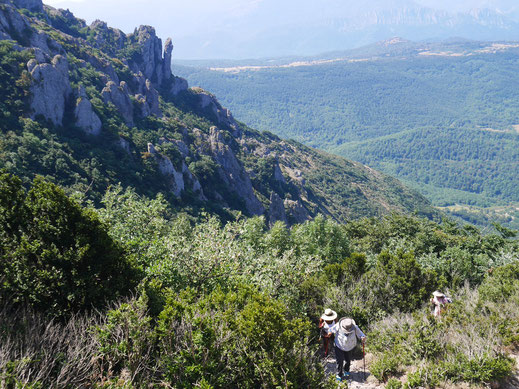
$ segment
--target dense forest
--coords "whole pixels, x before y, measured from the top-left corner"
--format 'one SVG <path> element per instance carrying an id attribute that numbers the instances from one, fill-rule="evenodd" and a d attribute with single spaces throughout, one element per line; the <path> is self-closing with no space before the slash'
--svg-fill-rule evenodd
<path id="1" fill-rule="evenodd" d="M 461 204 L 482 207 L 510 205 L 518 201 L 516 166 L 519 134 L 516 126 L 519 122 L 519 90 L 516 75 L 518 52 L 513 46 L 501 51 L 472 43 L 449 45 L 436 44 L 433 49 L 422 47 L 420 56 L 419 44 L 401 42 L 394 45 L 371 47 L 357 53 L 350 53 L 353 59 L 304 66 L 268 65 L 266 61 L 261 62 L 262 70 L 210 71 L 203 68 L 179 68 L 180 72 L 193 83 L 211 90 L 241 118 L 252 125 L 361 162 L 395 176 L 417 188 L 438 206 Z M 505 217 L 502 221 L 509 223 L 514 221 Z M 341 58 L 341 53 L 336 53 L 334 58 Z M 231 69 L 231 64 L 226 62 L 225 67 Z M 390 58 L 384 58 L 383 49 Z"/>

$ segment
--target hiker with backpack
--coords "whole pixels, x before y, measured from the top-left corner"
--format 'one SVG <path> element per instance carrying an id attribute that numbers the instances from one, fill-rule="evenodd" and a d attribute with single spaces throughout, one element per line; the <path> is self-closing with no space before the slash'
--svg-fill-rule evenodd
<path id="1" fill-rule="evenodd" d="M 327 357 L 329 353 L 329 345 L 331 340 L 333 340 L 334 335 L 328 332 L 329 328 L 336 324 L 337 313 L 330 309 L 326 309 L 324 313 L 321 317 L 319 321 L 319 327 L 321 331 L 321 337 L 323 340 L 324 352 L 324 356 Z"/>
<path id="2" fill-rule="evenodd" d="M 349 378 L 350 374 L 350 369 L 352 353 L 357 344 L 357 339 L 360 339 L 363 345 L 365 343 L 366 335 L 362 332 L 353 319 L 349 318 L 342 318 L 327 331 L 335 335 L 334 348 L 337 364 L 337 375 L 336 377 L 338 381 L 342 381 L 343 377 Z"/>
<path id="3" fill-rule="evenodd" d="M 434 308 L 434 316 L 436 317 L 440 317 L 445 308 L 446 305 L 452 302 L 452 300 L 439 291 L 435 291 L 434 293 L 433 291 L 433 297 L 430 301 L 432 305 Z"/>

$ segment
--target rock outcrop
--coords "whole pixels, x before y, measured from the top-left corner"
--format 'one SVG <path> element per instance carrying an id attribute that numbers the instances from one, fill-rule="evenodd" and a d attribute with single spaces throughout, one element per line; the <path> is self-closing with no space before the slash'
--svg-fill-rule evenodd
<path id="1" fill-rule="evenodd" d="M 220 165 L 219 174 L 223 182 L 225 182 L 228 188 L 235 193 L 244 201 L 247 211 L 252 215 L 259 215 L 263 214 L 265 210 L 263 206 L 256 196 L 249 176 L 234 154 L 231 149 L 226 143 L 223 132 L 216 127 L 210 129 L 209 141 L 212 154 L 217 163 Z"/>
<path id="2" fill-rule="evenodd" d="M 49 46 L 49 40 L 46 34 L 42 32 L 36 32 L 31 35 L 30 41 L 30 45 L 34 48 L 36 48 L 48 56 L 51 55 L 52 51 L 50 47 Z"/>
<path id="3" fill-rule="evenodd" d="M 199 181 L 192 174 L 183 160 L 181 163 L 180 171 L 176 170 L 172 162 L 168 157 L 158 153 L 156 149 L 152 143 L 148 143 L 148 152 L 154 156 L 158 164 L 159 171 L 168 178 L 171 192 L 177 197 L 180 197 L 182 193 L 186 188 L 190 188 L 193 192 L 197 193 L 200 200 L 207 200 L 204 195 Z"/>
<path id="4" fill-rule="evenodd" d="M 199 104 L 199 108 L 203 110 L 208 111 L 214 115 L 219 124 L 225 127 L 230 129 L 235 137 L 240 137 L 240 130 L 238 125 L 234 118 L 229 110 L 223 107 L 213 95 L 200 88 L 191 88 L 198 96 Z"/>
<path id="5" fill-rule="evenodd" d="M 171 65 L 173 46 L 171 38 L 167 39 L 164 46 L 164 55 L 162 58 L 162 41 L 156 36 L 155 29 L 149 26 L 140 26 L 135 33 L 135 38 L 140 48 L 141 58 L 130 64 L 135 73 L 142 72 L 144 78 L 151 81 L 154 86 L 161 87 L 167 83 L 171 95 L 174 96 L 183 91 L 188 90 L 188 84 L 186 80 L 172 75 Z M 138 93 L 146 95 L 141 89 Z"/>
<path id="6" fill-rule="evenodd" d="M 56 125 L 62 125 L 63 117 L 65 109 L 65 104 L 71 93 L 71 90 L 68 73 L 68 63 L 66 59 L 59 54 L 53 58 L 51 63 L 38 64 L 36 60 L 29 60 L 27 67 L 33 78 L 33 83 L 31 87 L 31 96 L 32 94 L 31 108 L 33 111 L 33 118 L 37 115 L 43 115 L 46 119 L 51 121 Z"/>
<path id="7" fill-rule="evenodd" d="M 43 4 L 41 0 L 15 0 L 14 3 L 17 7 L 27 9 L 33 12 L 43 12 Z"/>
<path id="8" fill-rule="evenodd" d="M 93 35 L 96 47 L 110 53 L 110 54 L 114 55 L 120 50 L 124 48 L 126 43 L 127 39 L 126 35 L 121 30 L 109 27 L 106 22 L 99 20 L 95 20 L 89 27 Z"/>
<path id="9" fill-rule="evenodd" d="M 141 49 L 142 62 L 138 64 L 140 69 L 146 78 L 152 80 L 152 82 L 159 84 L 162 82 L 163 78 L 164 65 L 162 57 L 162 41 L 156 36 L 155 29 L 150 26 L 140 26 L 136 33 L 136 39 Z"/>
<path id="10" fill-rule="evenodd" d="M 172 75 L 171 66 L 172 57 L 173 45 L 172 40 L 171 38 L 167 38 L 164 47 L 163 72 L 162 70 L 164 80 L 168 80 L 170 79 Z"/>
<path id="11" fill-rule="evenodd" d="M 134 125 L 133 116 L 133 105 L 129 95 L 129 91 L 125 82 L 123 80 L 118 87 L 113 81 L 109 81 L 101 92 L 103 99 L 106 103 L 112 103 L 117 108 L 127 125 L 132 126 Z"/>
<path id="12" fill-rule="evenodd" d="M 183 78 L 175 76 L 173 76 L 170 91 L 171 96 L 175 96 L 184 91 L 188 90 L 189 86 L 188 85 L 188 81 Z"/>
<path id="13" fill-rule="evenodd" d="M 163 68 L 163 81 L 171 81 L 170 93 L 172 96 L 176 96 L 181 92 L 188 90 L 188 83 L 186 79 L 172 75 L 172 71 L 171 66 L 173 46 L 171 38 L 168 38 L 165 43 L 164 51 Z"/>
<path id="14" fill-rule="evenodd" d="M 147 117 L 151 115 L 154 115 L 158 117 L 162 117 L 162 112 L 159 106 L 159 94 L 153 86 L 150 81 L 151 80 L 146 80 L 144 88 L 144 95 L 140 94 L 134 95 L 140 107 L 140 113 L 142 117 Z"/>
<path id="15" fill-rule="evenodd" d="M 21 37 L 27 36 L 27 32 L 30 28 L 29 22 L 15 9 L 10 5 L 6 5 L 4 9 L 1 10 L 0 15 L 0 31 L 2 39 L 11 39 L 16 40 L 16 38 Z"/>
<path id="16" fill-rule="evenodd" d="M 291 224 L 296 223 L 302 223 L 310 219 L 310 215 L 299 199 L 297 201 L 286 199 L 285 198 L 284 205 L 287 213 L 288 219 Z"/>
<path id="17" fill-rule="evenodd" d="M 276 162 L 274 166 L 274 179 L 279 182 L 283 184 L 286 184 L 286 180 L 282 173 L 281 169 L 278 162 Z"/>
<path id="18" fill-rule="evenodd" d="M 120 148 L 124 150 L 127 154 L 131 154 L 130 143 L 128 140 L 122 137 L 119 137 L 117 144 Z"/>
<path id="19" fill-rule="evenodd" d="M 98 115 L 94 111 L 91 102 L 90 102 L 82 84 L 76 92 L 76 105 L 74 110 L 74 114 L 76 119 L 76 126 L 80 128 L 85 132 L 92 135 L 99 135 L 102 127 L 102 123 Z"/>
<path id="20" fill-rule="evenodd" d="M 270 204 L 268 212 L 268 216 L 269 226 L 272 227 L 277 221 L 281 221 L 287 225 L 288 224 L 285 210 L 283 201 L 277 193 L 272 192 L 270 199 Z"/>

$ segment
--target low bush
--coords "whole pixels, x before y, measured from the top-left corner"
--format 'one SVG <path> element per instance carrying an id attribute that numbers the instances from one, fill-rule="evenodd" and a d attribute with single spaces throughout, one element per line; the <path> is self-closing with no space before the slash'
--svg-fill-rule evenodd
<path id="1" fill-rule="evenodd" d="M 390 377 L 395 375 L 401 372 L 399 369 L 400 363 L 399 356 L 393 353 L 393 350 L 390 350 L 379 355 L 377 359 L 370 365 L 370 370 L 373 375 L 380 381 L 386 382 Z"/>
<path id="2" fill-rule="evenodd" d="M 472 384 L 486 385 L 500 381 L 512 373 L 514 365 L 513 361 L 503 353 L 503 345 L 510 334 L 510 328 L 518 328 L 508 323 L 519 322 L 519 311 L 516 306 L 518 300 L 503 302 L 486 301 L 476 290 L 466 287 L 454 296 L 454 301 L 440 319 L 432 317 L 425 308 L 412 314 L 402 315 L 393 315 L 374 325 L 370 334 L 369 350 L 376 355 L 371 370 L 377 379 L 385 382 L 392 376 L 398 375 L 407 371 L 407 381 L 403 387 L 410 388 L 426 387 L 433 388 L 448 381 L 456 383 L 464 382 Z M 413 366 L 419 366 L 415 371 Z"/>

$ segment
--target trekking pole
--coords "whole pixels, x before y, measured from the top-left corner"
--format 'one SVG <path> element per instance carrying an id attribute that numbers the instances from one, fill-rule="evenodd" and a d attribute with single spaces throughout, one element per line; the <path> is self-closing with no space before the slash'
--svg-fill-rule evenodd
<path id="1" fill-rule="evenodd" d="M 364 381 L 366 381 L 366 377 L 365 360 L 365 339 L 362 343 L 363 351 L 363 363 L 364 377 Z"/>

